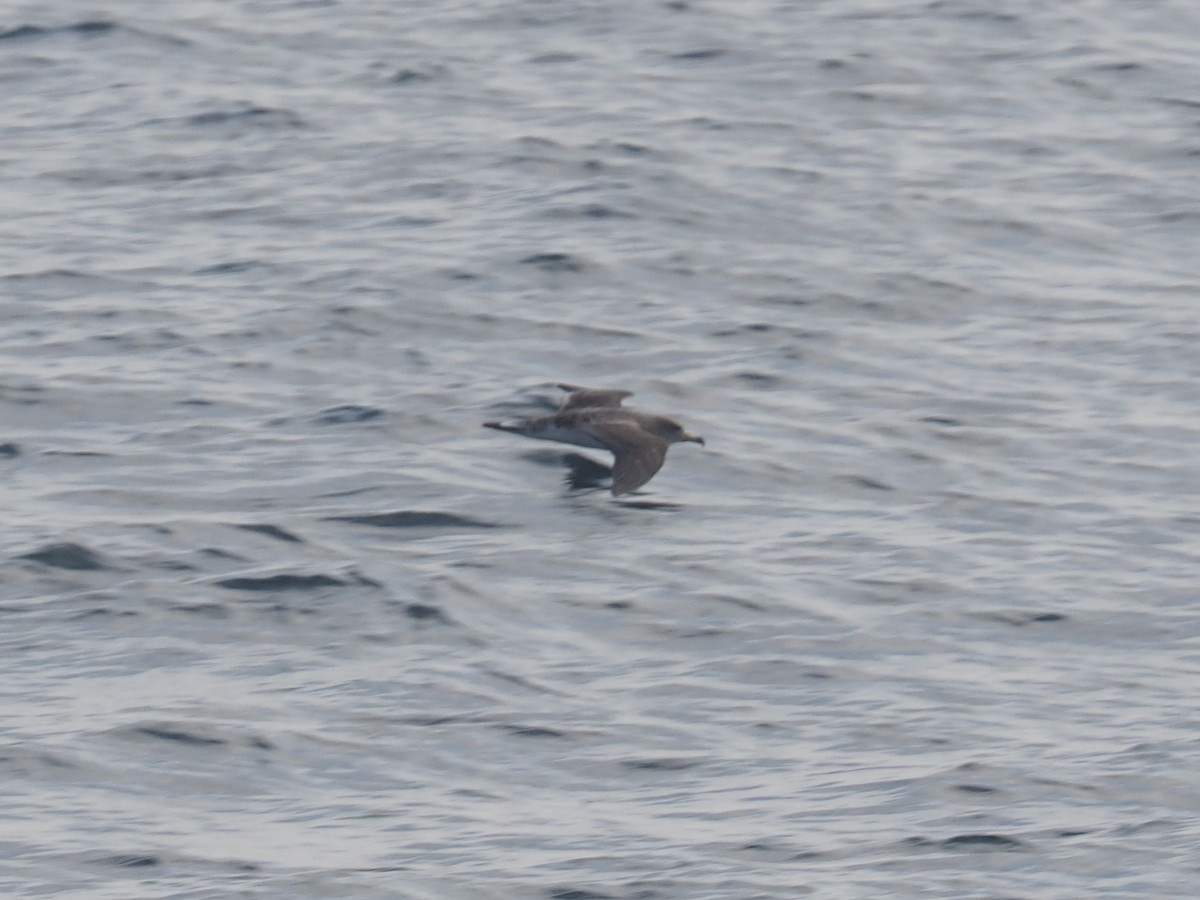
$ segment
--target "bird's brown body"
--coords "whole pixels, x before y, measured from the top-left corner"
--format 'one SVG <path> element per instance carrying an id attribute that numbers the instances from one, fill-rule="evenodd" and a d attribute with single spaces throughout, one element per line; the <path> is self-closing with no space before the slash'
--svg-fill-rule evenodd
<path id="1" fill-rule="evenodd" d="M 612 494 L 619 495 L 635 490 L 650 480 L 663 465 L 669 444 L 688 441 L 704 444 L 703 438 L 689 434 L 671 418 L 624 408 L 621 403 L 631 392 L 616 390 L 597 390 L 559 384 L 568 394 L 555 414 L 508 423 L 487 421 L 484 426 L 537 439 L 548 440 L 590 448 L 608 450 L 614 454 Z"/>

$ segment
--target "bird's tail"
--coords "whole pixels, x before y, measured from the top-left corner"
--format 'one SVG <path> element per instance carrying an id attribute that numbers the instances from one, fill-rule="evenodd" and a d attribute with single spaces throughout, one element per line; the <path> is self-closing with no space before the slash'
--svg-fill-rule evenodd
<path id="1" fill-rule="evenodd" d="M 483 425 L 485 427 L 512 433 L 521 433 L 521 428 L 519 423 L 512 421 L 493 421 L 491 422 L 484 422 Z"/>

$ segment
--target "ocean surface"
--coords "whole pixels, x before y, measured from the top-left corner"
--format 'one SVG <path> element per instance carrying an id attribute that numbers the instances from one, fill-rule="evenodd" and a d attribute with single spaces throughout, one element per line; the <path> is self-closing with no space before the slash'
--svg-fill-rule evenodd
<path id="1" fill-rule="evenodd" d="M 1194 0 L 936 0 L 459 1 L 7 2 L 0 17 L 0 887 L 3 897 L 639 900 L 721 898 L 1189 898 L 1200 895 L 1200 13 Z M 642 492 L 614 500 L 595 468 L 607 455 L 482 429 L 482 421 L 555 406 L 555 381 L 634 391 L 631 406 L 675 416 L 708 445 L 681 444 Z"/>

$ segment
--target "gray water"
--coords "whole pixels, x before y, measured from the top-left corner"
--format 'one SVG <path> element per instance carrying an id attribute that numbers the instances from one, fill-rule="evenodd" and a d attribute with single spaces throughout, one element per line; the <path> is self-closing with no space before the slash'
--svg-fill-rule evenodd
<path id="1" fill-rule="evenodd" d="M 1200 8 L 1190 0 L 681 2 L 80 2 L 7 4 L 0 25 L 0 894 L 89 898 L 1005 898 L 1192 897 L 1200 893 L 1200 622 L 1197 618 L 1200 358 Z M 641 494 L 614 500 L 570 449 L 482 429 L 483 420 L 554 405 L 554 381 L 632 390 L 635 407 L 676 416 L 709 444 L 678 446 Z"/>

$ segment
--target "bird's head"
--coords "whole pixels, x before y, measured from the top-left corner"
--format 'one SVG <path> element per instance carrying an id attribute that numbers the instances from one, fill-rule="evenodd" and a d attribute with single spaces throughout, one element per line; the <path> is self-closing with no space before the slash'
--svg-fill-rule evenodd
<path id="1" fill-rule="evenodd" d="M 664 417 L 656 417 L 650 430 L 663 440 L 670 444 L 682 442 L 693 442 L 704 446 L 705 440 L 701 436 L 689 434 L 677 421 Z"/>

